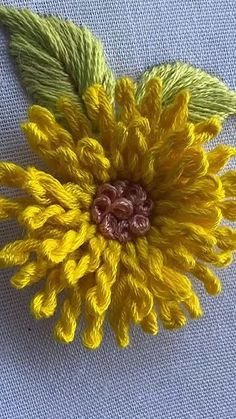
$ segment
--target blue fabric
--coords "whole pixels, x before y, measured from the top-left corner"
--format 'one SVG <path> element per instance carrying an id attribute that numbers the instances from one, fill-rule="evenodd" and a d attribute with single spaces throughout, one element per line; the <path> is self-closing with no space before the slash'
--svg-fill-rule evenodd
<path id="1" fill-rule="evenodd" d="M 10 271 L 0 272 L 0 419 L 87 418 L 109 418 L 232 419 L 236 418 L 235 387 L 235 268 L 220 272 L 224 288 L 223 293 L 215 299 L 206 296 L 201 286 L 196 284 L 205 312 L 203 319 L 190 324 L 183 330 L 174 333 L 161 330 L 157 337 L 149 337 L 136 330 L 132 332 L 132 347 L 122 351 L 117 348 L 108 327 L 102 348 L 95 352 L 88 352 L 82 348 L 78 339 L 71 346 L 65 347 L 54 343 L 51 336 L 52 321 L 35 322 L 29 315 L 28 305 L 32 290 L 19 292 L 9 286 Z M 140 75 L 143 70 L 155 64 L 177 59 L 189 62 L 221 77 L 231 88 L 235 88 L 235 47 L 236 41 L 235 0 L 139 0 L 135 1 L 121 0 L 43 0 L 4 0 L 1 4 L 30 8 L 41 13 L 59 14 L 64 17 L 86 25 L 103 40 L 110 64 L 117 74 Z M 7 37 L 0 31 L 0 133 L 0 160 L 13 160 L 22 165 L 39 162 L 27 146 L 19 129 L 19 122 L 26 117 L 27 100 L 7 51 Z M 14 239 L 20 233 L 14 222 L 0 226 L 2 244 Z M 224 142 L 234 144 L 236 124 L 233 120 L 227 123 L 221 137 Z"/>

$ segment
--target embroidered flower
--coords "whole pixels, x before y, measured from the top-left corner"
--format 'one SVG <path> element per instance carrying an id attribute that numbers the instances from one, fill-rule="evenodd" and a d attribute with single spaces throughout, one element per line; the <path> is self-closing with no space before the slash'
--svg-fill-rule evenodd
<path id="1" fill-rule="evenodd" d="M 134 82 L 125 77 L 116 83 L 115 107 L 101 85 L 94 85 L 88 88 L 83 97 L 85 109 L 79 108 L 67 98 L 61 98 L 58 103 L 60 119 L 56 120 L 50 111 L 39 106 L 32 106 L 29 111 L 29 120 L 22 127 L 33 149 L 40 154 L 52 169 L 52 175 L 31 167 L 24 169 L 12 163 L 0 163 L 0 185 L 20 188 L 27 193 L 24 199 L 0 198 L 0 219 L 15 218 L 24 226 L 25 238 L 6 245 L 0 252 L 0 261 L 3 266 L 21 266 L 12 279 L 12 284 L 20 289 L 42 280 L 43 288 L 32 298 L 31 309 L 37 319 L 52 316 L 56 310 L 60 292 L 65 296 L 60 315 L 55 327 L 55 335 L 58 340 L 67 343 L 73 340 L 82 306 L 85 314 L 84 346 L 91 348 L 97 348 L 102 341 L 105 316 L 109 320 L 120 346 L 125 347 L 129 342 L 129 327 L 131 323 L 141 325 L 144 331 L 153 334 L 158 333 L 158 316 L 165 327 L 172 329 L 183 326 L 186 322 L 185 308 L 192 319 L 201 316 L 202 312 L 198 298 L 193 289 L 188 274 L 201 280 L 209 294 L 217 294 L 222 286 L 210 266 L 223 267 L 231 263 L 236 244 L 236 231 L 220 224 L 223 217 L 230 220 L 236 220 L 236 175 L 234 171 L 217 174 L 236 153 L 232 147 L 220 145 L 209 151 L 204 150 L 204 143 L 217 135 L 221 128 L 218 119 L 213 117 L 195 124 L 188 120 L 189 95 L 187 91 L 180 92 L 173 103 L 166 107 L 162 104 L 162 88 L 160 79 L 154 78 L 148 82 L 141 102 L 136 103 Z"/>

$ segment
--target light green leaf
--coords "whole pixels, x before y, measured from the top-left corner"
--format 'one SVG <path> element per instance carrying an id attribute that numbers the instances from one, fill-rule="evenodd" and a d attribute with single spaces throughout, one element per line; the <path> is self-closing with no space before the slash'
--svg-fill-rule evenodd
<path id="1" fill-rule="evenodd" d="M 82 103 L 82 95 L 85 89 L 92 84 L 97 83 L 102 83 L 110 95 L 113 90 L 115 82 L 114 75 L 107 65 L 103 50 L 102 44 L 95 38 L 87 28 L 77 26 L 72 22 L 62 20 L 56 17 L 42 17 L 28 10 L 19 10 L 12 8 L 0 6 L 0 24 L 3 24 L 10 31 L 10 51 L 15 58 L 21 73 L 23 83 L 32 99 L 38 103 L 54 110 L 55 112 L 55 102 L 59 96 L 68 96 L 78 103 Z"/>
<path id="2" fill-rule="evenodd" d="M 191 66 L 185 63 L 179 62 L 161 65 L 153 68 L 143 74 L 138 84 L 137 91 L 137 99 L 140 100 L 144 93 L 145 86 L 149 79 L 156 77 L 161 77 L 163 84 L 163 102 L 165 106 L 170 103 L 178 92 L 183 89 L 187 89 L 191 93 L 191 97 L 189 107 L 189 119 L 195 122 L 214 116 L 218 116 L 222 120 L 223 120 L 230 115 L 236 114 L 236 92 L 229 89 L 222 81 L 200 69 Z"/>

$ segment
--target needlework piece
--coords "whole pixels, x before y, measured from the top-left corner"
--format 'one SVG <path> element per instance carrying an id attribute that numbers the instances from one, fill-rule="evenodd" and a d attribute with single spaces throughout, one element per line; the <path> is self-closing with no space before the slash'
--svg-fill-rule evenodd
<path id="1" fill-rule="evenodd" d="M 236 157 L 236 149 L 222 143 L 208 149 L 206 145 L 219 134 L 225 119 L 236 113 L 236 92 L 232 91 L 218 78 L 188 64 L 179 62 L 157 66 L 143 74 L 138 82 L 124 76 L 117 80 L 108 65 L 101 44 L 88 29 L 52 16 L 42 17 L 28 10 L 0 7 L 0 22 L 10 34 L 10 51 L 16 62 L 23 83 L 33 103 L 29 108 L 27 121 L 21 123 L 21 127 L 32 149 L 42 157 L 48 169 L 43 171 L 33 167 L 21 167 L 15 163 L 0 162 L 0 186 L 22 190 L 22 196 L 15 198 L 0 196 L 0 221 L 16 219 L 22 227 L 22 237 L 0 249 L 0 267 L 18 267 L 10 283 L 19 290 L 37 283 L 42 284 L 31 300 L 31 311 L 37 320 L 57 315 L 53 334 L 57 340 L 64 343 L 73 342 L 81 315 L 85 324 L 81 339 L 86 348 L 95 349 L 102 343 L 104 322 L 110 323 L 119 346 L 125 347 L 130 343 L 129 332 L 131 324 L 139 325 L 146 332 L 154 335 L 158 333 L 160 321 L 167 330 L 183 327 L 189 318 L 196 319 L 202 316 L 201 305 L 192 285 L 191 277 L 200 280 L 208 293 L 213 296 L 221 292 L 221 283 L 214 269 L 231 265 L 236 247 L 236 230 L 232 227 L 236 217 L 236 171 L 224 169 L 230 159 Z"/>

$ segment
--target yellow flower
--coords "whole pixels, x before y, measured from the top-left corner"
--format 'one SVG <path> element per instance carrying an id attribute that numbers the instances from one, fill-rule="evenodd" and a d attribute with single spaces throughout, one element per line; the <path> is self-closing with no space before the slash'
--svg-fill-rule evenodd
<path id="1" fill-rule="evenodd" d="M 220 175 L 217 174 L 236 153 L 232 147 L 219 145 L 210 151 L 204 149 L 204 143 L 219 133 L 221 126 L 216 117 L 194 124 L 188 120 L 189 92 L 183 91 L 177 95 L 173 104 L 163 107 L 161 94 L 162 88 L 160 79 L 151 79 L 147 85 L 141 103 L 135 102 L 135 84 L 125 77 L 117 82 L 114 107 L 101 85 L 90 86 L 84 95 L 84 112 L 64 97 L 58 102 L 59 120 L 48 110 L 39 106 L 32 106 L 29 111 L 29 122 L 21 125 L 31 145 L 53 169 L 52 175 L 31 167 L 24 169 L 12 163 L 0 163 L 0 183 L 4 186 L 21 188 L 27 195 L 19 199 L 0 198 L 0 219 L 16 218 L 25 230 L 25 238 L 6 245 L 0 252 L 0 262 L 3 267 L 20 266 L 20 270 L 12 277 L 11 284 L 20 289 L 43 280 L 43 288 L 33 297 L 31 305 L 32 313 L 38 319 L 52 316 L 56 311 L 59 293 L 63 293 L 64 299 L 54 333 L 57 340 L 68 343 L 73 340 L 82 307 L 85 316 L 84 345 L 89 348 L 97 348 L 102 341 L 104 320 L 108 318 L 120 346 L 125 347 L 129 342 L 129 327 L 131 323 L 141 325 L 144 331 L 153 334 L 158 333 L 158 316 L 166 328 L 182 327 L 186 322 L 185 308 L 192 318 L 198 318 L 202 313 L 198 298 L 192 288 L 188 273 L 202 281 L 208 293 L 217 295 L 222 285 L 209 266 L 224 267 L 231 263 L 236 244 L 236 232 L 231 228 L 220 225 L 222 218 L 236 221 L 236 171 L 230 171 Z"/>

